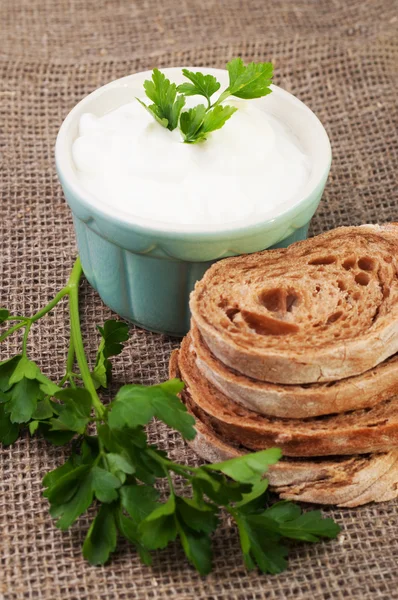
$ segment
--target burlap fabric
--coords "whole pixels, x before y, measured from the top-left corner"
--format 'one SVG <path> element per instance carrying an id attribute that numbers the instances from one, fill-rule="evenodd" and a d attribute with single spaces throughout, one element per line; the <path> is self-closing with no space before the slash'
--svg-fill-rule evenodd
<path id="1" fill-rule="evenodd" d="M 320 116 L 331 138 L 334 156 L 332 170 L 323 201 L 313 222 L 313 233 L 341 225 L 397 219 L 397 177 L 398 161 L 397 120 L 398 6 L 396 0 L 295 0 L 163 0 L 0 0 L 0 178 L 1 218 L 0 303 L 20 313 L 31 313 L 46 302 L 66 280 L 76 252 L 71 219 L 55 174 L 53 148 L 57 129 L 70 108 L 88 92 L 114 78 L 155 66 L 190 65 L 222 67 L 228 59 L 240 54 L 246 60 L 274 60 L 277 83 L 296 94 Z M 215 569 L 209 577 L 201 578 L 189 566 L 177 546 L 156 554 L 153 569 L 142 566 L 133 551 L 123 543 L 111 564 L 101 568 L 90 567 L 82 558 L 80 548 L 89 520 L 84 517 L 66 534 L 55 529 L 41 494 L 41 476 L 62 461 L 62 451 L 26 436 L 12 447 L 0 451 L 0 597 L 5 600 L 34 599 L 127 599 L 152 600 L 174 598 L 202 600 L 307 599 L 398 599 L 398 542 L 397 503 L 374 505 L 355 510 L 332 510 L 332 514 L 342 525 L 344 531 L 337 542 L 297 547 L 292 554 L 288 572 L 277 576 L 264 576 L 255 571 L 249 574 L 243 568 L 236 534 L 226 523 L 215 539 Z M 116 363 L 116 382 L 155 382 L 166 378 L 168 357 L 177 341 L 135 329 L 127 349 Z M 66 352 L 67 314 L 63 307 L 33 330 L 31 352 L 47 373 L 60 376 Z M 87 284 L 83 285 L 82 309 L 88 346 L 96 346 L 95 325 L 111 315 Z M 180 438 L 159 425 L 152 429 L 153 439 L 181 460 L 196 460 Z M 0 350 L 3 359 L 12 345 Z"/>

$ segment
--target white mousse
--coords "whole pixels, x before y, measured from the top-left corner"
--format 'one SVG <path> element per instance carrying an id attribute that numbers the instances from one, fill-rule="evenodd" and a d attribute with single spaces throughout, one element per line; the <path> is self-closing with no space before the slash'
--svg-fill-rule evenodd
<path id="1" fill-rule="evenodd" d="M 182 225 L 214 225 L 251 220 L 257 216 L 270 218 L 299 200 L 299 193 L 309 179 L 311 164 L 294 134 L 277 119 L 256 106 L 254 102 L 228 99 L 225 103 L 239 108 L 221 129 L 210 134 L 205 142 L 194 144 L 183 143 L 178 129 L 171 132 L 158 124 L 136 100 L 120 107 L 99 118 L 90 113 L 82 114 L 79 125 L 79 135 L 72 147 L 73 158 L 81 185 L 98 200 L 133 216 Z M 191 106 L 201 101 L 189 99 Z"/>

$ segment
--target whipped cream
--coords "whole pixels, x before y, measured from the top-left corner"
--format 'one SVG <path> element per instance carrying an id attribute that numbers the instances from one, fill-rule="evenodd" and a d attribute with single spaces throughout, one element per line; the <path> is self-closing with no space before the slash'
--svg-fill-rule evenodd
<path id="1" fill-rule="evenodd" d="M 293 205 L 310 176 L 311 163 L 294 134 L 279 120 L 256 106 L 254 101 L 236 101 L 229 98 L 226 103 L 239 108 L 221 129 L 211 134 L 205 142 L 196 144 L 184 144 L 178 129 L 171 132 L 159 125 L 135 99 L 101 117 L 86 113 L 81 116 L 79 124 L 79 135 L 73 144 L 72 155 L 81 185 L 98 200 L 129 215 L 178 225 L 214 225 L 252 220 L 255 216 L 270 218 L 281 212 L 281 207 Z M 189 98 L 189 106 L 197 104 L 201 100 Z"/>

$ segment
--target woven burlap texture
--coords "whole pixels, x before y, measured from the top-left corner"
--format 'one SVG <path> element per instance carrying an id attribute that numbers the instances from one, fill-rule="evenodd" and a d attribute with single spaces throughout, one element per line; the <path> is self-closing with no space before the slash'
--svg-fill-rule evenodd
<path id="1" fill-rule="evenodd" d="M 0 5 L 1 40 L 0 49 L 0 305 L 28 315 L 45 303 L 66 280 L 76 252 L 71 216 L 63 198 L 54 168 L 53 147 L 58 127 L 72 106 L 90 91 L 114 78 L 155 66 L 188 65 L 223 67 L 228 59 L 240 54 L 245 60 L 274 60 L 277 82 L 307 103 L 321 118 L 332 140 L 333 164 L 323 201 L 313 221 L 313 234 L 340 225 L 398 220 L 398 162 L 397 123 L 398 9 L 396 0 L 295 0 L 162 0 L 1 0 Z M 153 568 L 142 567 L 135 553 L 124 543 L 109 565 L 99 568 L 90 567 L 81 557 L 81 544 L 90 521 L 84 517 L 68 532 L 59 532 L 54 526 L 41 493 L 41 476 L 62 461 L 63 451 L 25 436 L 12 447 L 0 449 L 0 598 L 5 600 L 38 599 L 52 600 L 121 599 L 154 600 L 172 598 L 203 600 L 306 599 L 398 599 L 398 527 L 396 502 L 350 510 L 328 510 L 344 529 L 337 542 L 294 547 L 286 574 L 265 577 L 256 571 L 247 573 L 242 564 L 237 535 L 226 522 L 214 539 L 215 571 L 205 579 L 195 574 L 176 545 L 155 555 Z M 177 341 L 132 328 L 132 337 L 125 352 L 116 360 L 115 385 L 125 382 L 153 383 L 166 378 L 168 358 Z M 31 354 L 48 374 L 61 377 L 68 336 L 66 308 L 62 307 L 32 331 Z M 81 305 L 88 348 L 96 345 L 95 325 L 111 315 L 90 287 L 83 283 Z M 181 460 L 197 460 L 179 437 L 158 424 L 151 429 L 152 439 Z M 12 343 L 1 349 L 1 359 L 15 348 Z"/>

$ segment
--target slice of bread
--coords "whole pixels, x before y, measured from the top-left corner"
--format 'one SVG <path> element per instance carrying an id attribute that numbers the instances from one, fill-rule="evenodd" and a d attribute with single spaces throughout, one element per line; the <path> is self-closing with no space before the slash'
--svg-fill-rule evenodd
<path id="1" fill-rule="evenodd" d="M 178 367 L 188 392 L 185 400 L 190 410 L 204 423 L 212 428 L 220 437 L 252 450 L 258 450 L 274 446 L 280 447 L 284 455 L 298 457 L 362 454 L 388 451 L 398 446 L 398 397 L 379 403 L 375 407 L 333 415 L 303 419 L 285 419 L 264 416 L 249 410 L 234 402 L 218 390 L 201 374 L 196 365 L 196 354 L 188 335 L 182 342 L 178 357 Z"/>
<path id="2" fill-rule="evenodd" d="M 374 368 L 361 375 L 333 382 L 298 385 L 283 385 L 259 381 L 245 376 L 227 367 L 214 357 L 204 342 L 194 321 L 192 319 L 190 335 L 196 354 L 196 366 L 205 378 L 230 399 L 245 407 L 258 413 L 278 417 L 299 419 L 372 407 L 398 394 L 398 355 L 393 356 Z"/>
<path id="3" fill-rule="evenodd" d="M 287 384 L 299 384 L 332 381 L 354 376 L 371 369 L 398 351 L 398 224 L 339 228 L 283 249 L 279 249 L 225 259 L 213 265 L 196 285 L 190 300 L 191 312 L 205 342 L 213 354 L 224 364 L 245 375 L 259 380 Z"/>
<path id="4" fill-rule="evenodd" d="M 355 507 L 371 502 L 381 502 L 391 500 L 398 497 L 398 449 L 387 453 L 348 457 L 317 461 L 284 459 L 272 466 L 266 476 L 269 480 L 271 489 L 283 499 L 321 504 L 336 505 L 343 507 Z M 218 462 L 243 455 L 247 450 L 230 445 L 218 437 L 203 423 L 197 420 L 196 425 L 197 435 L 189 444 L 199 456 L 208 462 Z"/>
<path id="5" fill-rule="evenodd" d="M 304 459 L 300 460 L 284 459 L 272 466 L 267 474 L 272 489 L 284 499 L 323 504 L 335 504 L 339 506 L 354 507 L 373 501 L 378 502 L 389 500 L 398 497 L 398 449 L 387 453 L 348 457 L 337 457 L 319 460 Z M 243 455 L 248 450 L 234 445 L 223 440 L 207 425 L 200 421 L 196 415 L 196 425 L 197 435 L 190 445 L 201 458 L 210 462 L 218 462 Z M 178 351 L 174 351 L 170 361 L 170 377 L 177 377 L 181 375 L 178 368 Z M 185 398 L 189 392 L 185 391 Z"/>

